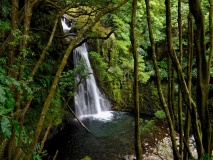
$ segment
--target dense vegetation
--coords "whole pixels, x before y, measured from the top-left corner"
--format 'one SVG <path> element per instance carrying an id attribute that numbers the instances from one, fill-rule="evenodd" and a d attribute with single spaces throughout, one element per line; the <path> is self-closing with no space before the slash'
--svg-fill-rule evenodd
<path id="1" fill-rule="evenodd" d="M 194 133 L 199 159 L 205 154 L 211 154 L 213 141 L 212 134 L 212 115 L 213 99 L 211 95 L 212 91 L 212 69 L 211 64 L 213 52 L 213 30 L 212 25 L 213 0 L 181 0 L 177 1 L 173 0 L 156 0 L 106 0 L 79 0 L 75 1 L 40 0 L 14 1 L 1 0 L 0 15 L 0 117 L 1 124 L 0 141 L 0 159 L 7 159 L 11 160 L 20 159 L 38 159 L 44 155 L 43 147 L 50 129 L 60 125 L 67 112 L 66 105 L 69 104 L 73 107 L 72 99 L 75 91 L 78 86 L 74 80 L 75 74 L 82 72 L 82 81 L 89 75 L 81 63 L 74 69 L 72 61 L 72 50 L 85 40 L 89 45 L 90 57 L 98 84 L 111 101 L 114 109 L 121 109 L 136 110 L 136 153 L 138 159 L 142 159 L 139 124 L 139 112 L 155 114 L 154 112 L 165 114 L 170 131 L 173 147 L 174 159 L 187 159 L 192 158 L 188 148 L 188 141 L 190 134 Z M 71 41 L 66 39 L 60 22 L 62 16 L 76 23 L 69 33 L 75 31 L 76 35 Z M 179 149 L 177 149 L 175 138 L 177 132 L 179 133 L 180 141 Z"/>

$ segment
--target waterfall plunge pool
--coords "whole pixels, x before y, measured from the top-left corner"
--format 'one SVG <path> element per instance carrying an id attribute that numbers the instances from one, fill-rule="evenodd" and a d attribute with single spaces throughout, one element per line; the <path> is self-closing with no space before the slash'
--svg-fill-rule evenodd
<path id="1" fill-rule="evenodd" d="M 91 133 L 87 132 L 85 128 L 83 128 L 77 120 L 72 120 L 64 126 L 63 130 L 58 133 L 54 138 L 46 143 L 45 147 L 50 155 L 49 156 L 53 157 L 57 149 L 58 152 L 57 160 L 80 160 L 86 156 L 92 157 L 92 160 L 120 160 L 125 155 L 130 154 L 134 154 L 134 127 L 133 125 L 134 119 L 133 115 L 127 112 L 111 111 L 106 112 L 102 112 L 102 116 L 95 115 L 97 116 L 87 116 L 82 118 L 81 120 L 90 131 Z M 104 118 L 103 114 L 108 116 Z"/>

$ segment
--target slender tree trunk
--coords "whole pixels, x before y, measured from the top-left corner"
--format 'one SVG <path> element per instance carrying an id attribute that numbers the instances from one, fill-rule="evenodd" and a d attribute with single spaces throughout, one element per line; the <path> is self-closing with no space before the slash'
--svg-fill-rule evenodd
<path id="1" fill-rule="evenodd" d="M 208 83 L 210 80 L 210 71 L 212 62 L 213 54 L 213 0 L 209 0 L 210 7 L 209 14 L 209 24 L 210 40 L 210 51 L 208 63 L 208 73 L 209 77 L 208 78 Z M 211 145 L 212 143 L 210 151 L 213 150 L 213 128 L 211 131 Z"/>
<path id="2" fill-rule="evenodd" d="M 189 89 L 189 95 L 191 96 L 192 78 L 192 69 L 193 51 L 193 26 L 192 15 L 193 14 L 189 13 L 188 18 L 188 60 L 187 65 L 187 85 Z M 186 107 L 186 116 L 184 132 L 184 136 L 187 143 L 185 146 L 184 151 L 184 159 L 189 159 L 189 154 L 187 150 L 186 149 L 186 145 L 190 146 L 189 145 L 189 139 L 191 123 L 191 117 L 190 112 L 192 109 L 191 103 L 189 99 L 188 101 L 189 105 L 190 106 Z"/>
<path id="3" fill-rule="evenodd" d="M 168 106 L 171 117 L 172 122 L 175 123 L 174 118 L 175 120 L 174 115 L 174 111 L 172 105 L 173 107 L 172 102 L 173 104 L 172 99 L 172 69 L 170 55 L 171 54 L 167 53 L 167 57 L 168 73 L 168 93 L 167 98 Z"/>
<path id="4" fill-rule="evenodd" d="M 138 83 L 138 56 L 136 40 L 135 33 L 134 29 L 135 31 L 136 16 L 137 4 L 137 0 L 133 0 L 132 7 L 133 7 L 132 12 L 131 29 L 130 34 L 130 38 L 132 46 L 132 50 L 134 59 L 134 86 L 133 93 L 134 97 L 135 113 L 135 147 L 136 157 L 138 160 L 142 160 L 143 159 L 142 152 L 141 140 L 140 133 L 140 111 L 139 100 Z"/>
<path id="5" fill-rule="evenodd" d="M 7 63 L 8 67 L 8 76 L 15 78 L 17 77 L 17 68 L 15 66 L 15 60 L 17 55 L 15 55 L 17 47 L 18 44 L 10 44 L 9 47 L 9 51 L 7 56 L 8 64 Z M 11 32 L 12 30 L 13 34 L 11 34 L 11 39 L 9 39 L 13 42 L 15 42 L 15 39 L 19 38 L 14 36 L 15 31 L 16 33 L 18 29 L 18 12 L 19 0 L 13 0 L 12 3 L 12 13 L 11 28 Z M 14 89 L 13 90 L 12 88 L 13 92 L 15 92 Z"/>
<path id="6" fill-rule="evenodd" d="M 52 122 L 50 122 L 44 136 L 41 143 L 40 148 L 38 152 L 39 153 L 41 153 L 44 147 L 44 145 L 46 141 L 50 130 L 52 126 Z"/>
<path id="7" fill-rule="evenodd" d="M 33 152 L 38 140 L 39 136 L 41 132 L 46 114 L 49 107 L 51 103 L 51 101 L 55 93 L 56 88 L 58 84 L 60 77 L 61 74 L 65 66 L 70 55 L 72 50 L 75 46 L 87 32 L 91 30 L 94 25 L 99 21 L 101 17 L 105 15 L 105 14 L 113 11 L 117 9 L 126 3 L 129 0 L 121 0 L 120 2 L 112 6 L 107 7 L 101 10 L 92 21 L 82 28 L 77 34 L 75 39 L 71 41 L 70 45 L 68 47 L 57 72 L 55 76 L 51 87 L 47 98 L 46 98 L 42 111 L 40 115 L 39 120 L 37 124 L 36 130 L 35 130 L 33 139 L 29 147 L 29 149 L 25 157 L 24 156 L 24 160 L 29 160 Z"/>
<path id="8" fill-rule="evenodd" d="M 14 54 L 18 54 L 16 52 L 18 43 L 14 45 L 9 45 L 9 51 L 7 56 L 8 64 L 8 73 L 7 71 L 8 76 L 16 79 L 18 75 L 17 73 L 16 56 L 18 56 Z M 14 0 L 13 2 L 12 0 L 12 13 L 11 28 L 13 33 L 17 32 L 18 28 L 18 10 L 19 2 L 18 0 Z M 15 146 L 14 144 L 15 140 L 15 129 L 12 125 L 11 131 L 12 129 L 12 135 L 10 141 L 9 139 L 8 152 L 8 160 L 11 160 L 12 158 L 13 153 Z M 17 90 L 14 85 L 11 85 L 10 87 L 12 92 L 13 92 L 14 99 L 18 98 L 17 97 Z M 14 42 L 17 37 L 14 36 L 14 34 L 11 34 L 11 40 Z"/>
<path id="9" fill-rule="evenodd" d="M 183 119 L 182 112 L 182 95 L 181 90 L 179 85 L 178 92 L 178 116 L 179 120 L 178 118 L 179 126 L 179 151 L 181 158 L 182 160 L 183 158 L 183 124 L 182 117 Z M 182 41 L 182 22 L 181 5 L 181 0 L 178 0 L 178 20 L 179 36 L 179 46 L 180 56 L 179 60 L 181 67 L 182 65 L 183 52 Z"/>
<path id="10" fill-rule="evenodd" d="M 209 77 L 208 78 L 208 82 L 210 79 L 210 70 L 212 62 L 213 52 L 213 19 L 212 21 L 213 17 L 213 0 L 209 0 L 210 5 L 209 14 L 209 25 L 210 39 L 210 51 L 208 63 L 208 73 Z"/>
<path id="11" fill-rule="evenodd" d="M 179 152 L 178 152 L 176 143 L 175 134 L 174 124 L 173 123 L 170 115 L 168 106 L 165 100 L 161 85 L 159 69 L 157 63 L 155 51 L 155 44 L 153 36 L 151 23 L 150 19 L 151 19 L 150 15 L 149 6 L 149 0 L 145 0 L 146 4 L 147 20 L 148 21 L 149 35 L 151 46 L 152 54 L 152 58 L 155 70 L 155 71 L 157 82 L 158 93 L 164 109 L 167 119 L 170 131 L 171 141 L 172 141 L 173 149 L 174 159 L 176 160 L 180 160 L 181 158 Z"/>
<path id="12" fill-rule="evenodd" d="M 175 128 L 179 127 L 177 126 L 178 124 L 178 116 L 175 106 L 175 70 L 172 64 L 171 66 L 171 98 L 170 96 L 171 100 L 171 105 L 172 113 L 170 113 L 171 115 L 171 119 L 172 117 Z"/>

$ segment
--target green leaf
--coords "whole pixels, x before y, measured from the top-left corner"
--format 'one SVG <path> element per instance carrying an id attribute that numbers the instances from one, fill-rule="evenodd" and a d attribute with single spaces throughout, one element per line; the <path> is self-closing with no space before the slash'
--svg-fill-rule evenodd
<path id="1" fill-rule="evenodd" d="M 1 129 L 5 137 L 10 138 L 11 136 L 11 125 L 9 119 L 7 117 L 3 116 L 1 120 Z"/>
<path id="2" fill-rule="evenodd" d="M 0 114 L 1 115 L 5 115 L 11 112 L 13 111 L 11 109 L 7 109 L 3 108 L 3 110 L 1 107 Z"/>
<path id="3" fill-rule="evenodd" d="M 6 100 L 6 104 L 7 108 L 12 110 L 15 105 L 15 100 L 13 98 L 9 98 Z"/>
<path id="4" fill-rule="evenodd" d="M 37 154 L 35 155 L 33 155 L 33 160 L 42 160 L 40 156 Z"/>
<path id="5" fill-rule="evenodd" d="M 3 88 L 1 86 L 0 89 L 0 103 L 4 104 L 6 99 L 5 92 Z"/>
<path id="6" fill-rule="evenodd" d="M 16 131 L 18 135 L 19 136 L 21 132 L 21 130 L 19 124 L 16 120 L 12 119 L 13 126 L 14 126 Z"/>

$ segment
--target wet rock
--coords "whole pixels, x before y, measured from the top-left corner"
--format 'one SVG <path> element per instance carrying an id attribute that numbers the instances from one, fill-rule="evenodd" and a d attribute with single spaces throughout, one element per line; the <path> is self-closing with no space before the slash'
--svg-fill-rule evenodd
<path id="1" fill-rule="evenodd" d="M 166 137 L 161 140 L 163 141 L 158 142 L 156 146 L 153 150 L 154 151 L 150 153 L 146 152 L 143 156 L 144 156 L 144 160 L 160 160 L 164 159 L 169 160 L 173 160 L 173 158 L 172 143 L 170 137 Z M 193 139 L 190 139 L 190 149 L 192 154 L 194 158 L 197 158 L 197 154 L 196 145 L 194 143 Z M 179 137 L 176 137 L 177 144 L 179 144 Z M 146 148 L 148 147 L 147 145 Z"/>
<path id="2" fill-rule="evenodd" d="M 125 160 L 136 160 L 136 157 L 133 155 L 126 155 L 122 158 Z"/>

